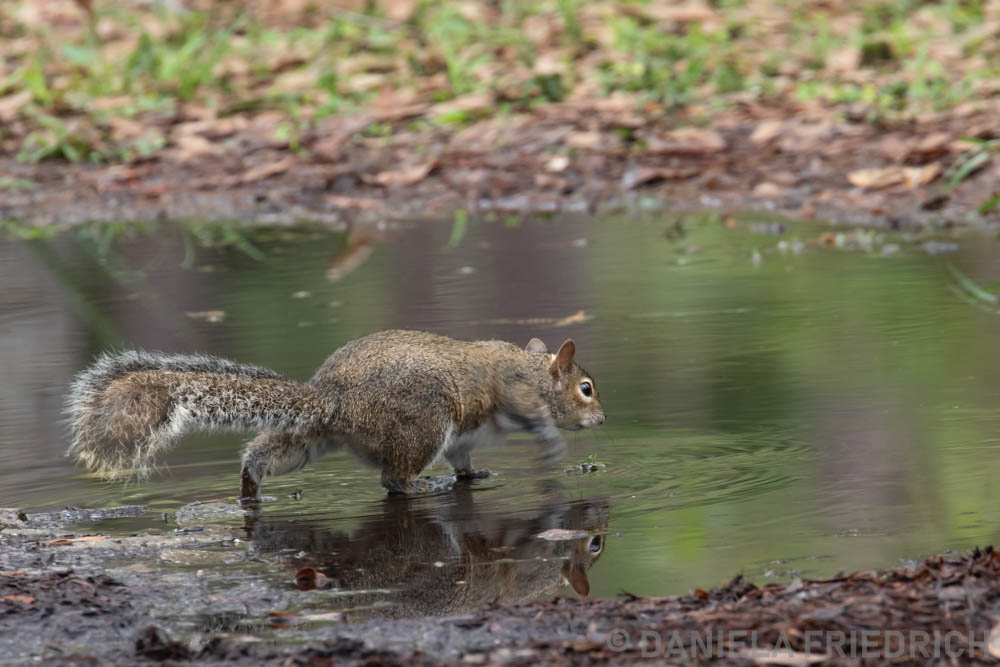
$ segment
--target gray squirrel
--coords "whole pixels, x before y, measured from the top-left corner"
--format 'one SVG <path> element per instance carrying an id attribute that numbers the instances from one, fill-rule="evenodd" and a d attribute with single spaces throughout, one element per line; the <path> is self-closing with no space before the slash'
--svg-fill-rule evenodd
<path id="1" fill-rule="evenodd" d="M 440 455 L 454 468 L 458 480 L 487 477 L 490 473 L 472 468 L 469 452 L 477 446 L 500 441 L 513 431 L 532 432 L 542 444 L 542 460 L 551 466 L 566 448 L 560 429 L 587 429 L 606 421 L 594 379 L 575 363 L 575 343 L 567 339 L 554 354 L 536 337 L 524 349 L 504 341 L 463 341 L 420 331 L 388 330 L 356 339 L 336 350 L 306 383 L 288 379 L 268 369 L 204 355 L 172 355 L 134 350 L 104 355 L 74 379 L 67 402 L 73 438 L 67 454 L 105 477 L 145 476 L 156 457 L 184 432 L 196 429 L 261 429 L 261 433 L 248 443 L 243 456 L 240 497 L 259 501 L 261 478 L 292 472 L 345 445 L 364 461 L 382 469 L 382 484 L 392 495 L 428 491 L 428 482 L 415 477 Z"/>

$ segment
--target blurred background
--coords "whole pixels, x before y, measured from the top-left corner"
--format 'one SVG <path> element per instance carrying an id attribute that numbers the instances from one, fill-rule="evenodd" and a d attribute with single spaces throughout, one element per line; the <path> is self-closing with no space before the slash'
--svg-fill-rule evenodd
<path id="1" fill-rule="evenodd" d="M 193 119 L 242 118 L 271 124 L 289 142 L 310 123 L 331 115 L 366 107 L 392 111 L 386 120 L 461 125 L 480 119 L 527 111 L 541 104 L 618 95 L 633 101 L 642 114 L 662 113 L 681 107 L 694 120 L 733 105 L 768 105 L 799 112 L 822 110 L 872 122 L 917 117 L 979 104 L 998 93 L 1000 3 L 996 0 L 925 2 L 910 0 L 789 2 L 782 0 L 720 0 L 709 2 L 540 0 L 450 1 L 384 0 L 365 2 L 314 0 L 229 1 L 181 0 L 106 2 L 99 0 L 9 0 L 0 7 L 0 114 L 3 152 L 36 161 L 55 154 L 69 159 L 131 159 L 169 148 L 206 149 L 167 121 L 186 104 Z M 388 123 L 366 128 L 371 135 L 393 131 Z"/>

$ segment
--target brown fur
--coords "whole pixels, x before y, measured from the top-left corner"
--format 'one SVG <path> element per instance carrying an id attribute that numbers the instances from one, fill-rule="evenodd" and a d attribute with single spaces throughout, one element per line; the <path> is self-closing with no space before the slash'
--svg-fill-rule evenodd
<path id="1" fill-rule="evenodd" d="M 354 340 L 333 353 L 306 384 L 281 378 L 272 372 L 211 357 L 129 353 L 104 357 L 75 380 L 69 401 L 75 439 L 69 451 L 94 470 L 113 476 L 144 469 L 155 454 L 188 428 L 265 428 L 244 453 L 241 496 L 258 498 L 261 478 L 291 472 L 332 450 L 346 446 L 365 461 L 382 469 L 382 483 L 391 493 L 405 493 L 423 489 L 415 477 L 438 456 L 444 456 L 462 478 L 481 476 L 472 467 L 468 453 L 480 444 L 502 440 L 506 433 L 519 430 L 534 433 L 543 444 L 543 458 L 551 464 L 565 447 L 557 428 L 590 428 L 605 421 L 594 381 L 574 362 L 575 346 L 570 340 L 552 355 L 534 338 L 526 350 L 502 341 L 461 341 L 417 331 L 385 331 Z M 584 381 L 590 396 L 582 394 Z"/>

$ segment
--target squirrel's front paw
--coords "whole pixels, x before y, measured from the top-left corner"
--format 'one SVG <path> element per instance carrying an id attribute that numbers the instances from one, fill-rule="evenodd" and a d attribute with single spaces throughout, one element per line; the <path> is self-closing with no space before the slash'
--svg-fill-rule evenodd
<path id="1" fill-rule="evenodd" d="M 482 468 L 484 469 L 474 470 L 469 469 L 463 470 L 456 470 L 455 473 L 456 481 L 469 481 L 483 479 L 487 479 L 493 475 L 488 469 Z"/>
<path id="2" fill-rule="evenodd" d="M 549 468 L 554 467 L 557 462 L 562 458 L 566 450 L 566 442 L 560 437 L 548 440 L 543 443 L 543 448 L 540 454 L 539 459 L 542 465 Z"/>

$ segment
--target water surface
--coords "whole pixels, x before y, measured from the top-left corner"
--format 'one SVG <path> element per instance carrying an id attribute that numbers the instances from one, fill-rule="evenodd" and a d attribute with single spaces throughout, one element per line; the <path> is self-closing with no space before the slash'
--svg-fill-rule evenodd
<path id="1" fill-rule="evenodd" d="M 67 443 L 61 411 L 66 383 L 102 349 L 124 347 L 221 354 L 305 379 L 339 344 L 383 328 L 418 328 L 464 338 L 543 339 L 551 348 L 570 336 L 577 341 L 578 359 L 596 378 L 609 420 L 601 429 L 568 435 L 567 466 L 592 456 L 606 467 L 590 474 L 546 473 L 534 464 L 535 443 L 519 437 L 500 448 L 475 452 L 473 462 L 499 474 L 468 489 L 393 504 L 385 499 L 377 474 L 341 452 L 295 474 L 266 481 L 263 535 L 276 535 L 272 549 L 330 555 L 340 568 L 348 560 L 371 568 L 400 564 L 395 580 L 363 577 L 352 585 L 399 587 L 405 578 L 419 580 L 457 544 L 485 563 L 498 543 L 518 560 L 574 559 L 556 546 L 542 553 L 530 536 L 556 526 L 605 535 L 599 559 L 587 563 L 591 595 L 676 593 L 717 584 L 739 571 L 755 580 L 889 566 L 941 550 L 983 545 L 1000 539 L 995 499 L 1000 488 L 1000 314 L 966 290 L 947 264 L 983 285 L 1000 279 L 1000 243 L 987 238 L 962 238 L 957 252 L 933 256 L 908 239 L 889 239 L 900 252 L 849 250 L 793 242 L 818 238 L 821 227 L 793 224 L 781 237 L 728 228 L 715 216 L 521 221 L 463 220 L 385 230 L 365 236 L 312 228 L 258 229 L 120 226 L 83 228 L 40 240 L 0 242 L 0 504 L 41 509 L 146 504 L 151 512 L 143 519 L 99 525 L 104 531 L 161 529 L 160 516 L 194 500 L 232 496 L 238 485 L 240 435 L 189 435 L 165 458 L 162 470 L 140 485 L 107 484 L 85 474 L 62 456 Z M 553 574 L 520 571 L 524 581 Z M 406 570 L 407 552 L 422 566 Z"/>

